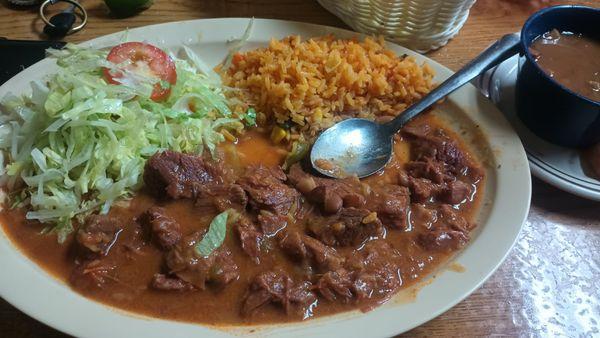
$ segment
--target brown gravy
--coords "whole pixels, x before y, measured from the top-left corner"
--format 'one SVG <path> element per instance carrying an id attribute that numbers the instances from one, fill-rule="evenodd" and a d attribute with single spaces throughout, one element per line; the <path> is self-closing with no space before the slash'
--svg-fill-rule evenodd
<path id="1" fill-rule="evenodd" d="M 152 245 L 144 245 L 136 254 L 129 254 L 127 245 L 136 237 L 132 227 L 126 227 L 109 255 L 105 259 L 118 268 L 114 271 L 115 281 L 107 288 L 82 288 L 74 286 L 74 290 L 92 299 L 111 306 L 158 318 L 216 325 L 239 325 L 261 323 L 295 321 L 303 318 L 288 316 L 277 307 L 271 306 L 251 317 L 243 317 L 238 310 L 251 278 L 267 266 L 276 264 L 291 275 L 297 274 L 297 266 L 276 250 L 259 265 L 254 264 L 245 257 L 232 230 L 228 229 L 225 245 L 231 249 L 240 269 L 240 279 L 223 289 L 210 289 L 194 292 L 166 292 L 154 290 L 147 285 L 163 263 L 163 253 Z M 41 224 L 25 220 L 25 210 L 6 210 L 0 214 L 0 221 L 5 232 L 15 245 L 26 255 L 43 268 L 67 284 L 73 269 L 74 254 L 72 248 L 75 241 L 73 235 L 61 246 L 52 235 L 40 235 Z M 417 226 L 403 230 L 388 231 L 386 241 L 401 253 L 398 264 L 403 272 L 402 289 L 412 285 L 431 273 L 448 259 L 455 252 L 440 252 L 424 250 L 416 242 L 417 236 L 428 229 Z M 207 225 L 210 219 L 195 207 L 191 200 L 173 200 L 160 202 L 145 192 L 141 192 L 126 206 L 113 206 L 110 215 L 133 224 L 138 215 L 149 207 L 158 203 L 181 225 L 184 232 L 189 233 Z M 277 147 L 272 145 L 264 135 L 250 131 L 241 138 L 237 145 L 239 163 L 242 167 L 257 163 L 278 164 L 283 159 Z M 410 144 L 401 137 L 396 137 L 393 160 L 382 174 L 372 176 L 364 181 L 369 184 L 391 184 L 410 158 Z M 459 215 L 473 223 L 481 200 L 483 179 L 475 183 L 476 192 L 460 206 Z M 320 316 L 356 309 L 356 305 L 352 303 L 321 301 L 311 315 Z M 421 123 L 443 128 L 440 122 L 431 115 L 419 119 Z M 460 142 L 458 136 L 444 128 L 450 138 L 456 141 L 459 147 L 466 151 L 465 145 Z M 467 151 L 469 163 L 478 163 Z M 352 248 L 339 248 L 342 252 Z"/>
<path id="2" fill-rule="evenodd" d="M 576 34 L 569 32 L 561 32 L 553 30 L 544 34 L 535 40 L 530 48 L 530 52 L 539 66 L 550 76 L 558 82 L 573 91 L 592 100 L 600 102 L 600 42 L 580 34 Z"/>

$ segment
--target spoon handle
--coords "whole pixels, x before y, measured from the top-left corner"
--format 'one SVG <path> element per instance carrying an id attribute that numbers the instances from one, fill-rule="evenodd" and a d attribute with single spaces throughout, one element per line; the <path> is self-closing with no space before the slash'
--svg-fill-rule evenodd
<path id="1" fill-rule="evenodd" d="M 394 119 L 381 126 L 391 135 L 395 134 L 409 121 L 417 115 L 465 84 L 483 72 L 505 60 L 519 51 L 519 44 L 520 38 L 518 33 L 512 33 L 504 36 L 471 61 L 464 67 L 441 84 L 420 100 L 412 105 Z"/>

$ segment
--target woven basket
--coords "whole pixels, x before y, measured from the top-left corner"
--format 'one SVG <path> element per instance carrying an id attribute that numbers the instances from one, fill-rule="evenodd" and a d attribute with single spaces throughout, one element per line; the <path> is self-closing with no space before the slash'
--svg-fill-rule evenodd
<path id="1" fill-rule="evenodd" d="M 364 33 L 374 35 L 384 35 L 387 39 L 419 52 L 424 52 L 441 47 L 456 35 L 468 17 L 469 10 L 476 0 L 317 0 L 321 5 L 341 19 L 355 30 Z"/>

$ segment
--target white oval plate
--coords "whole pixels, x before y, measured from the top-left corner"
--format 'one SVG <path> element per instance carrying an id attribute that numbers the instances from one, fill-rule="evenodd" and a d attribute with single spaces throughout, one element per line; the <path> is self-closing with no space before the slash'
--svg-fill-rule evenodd
<path id="1" fill-rule="evenodd" d="M 477 146 L 490 147 L 494 165 L 488 171 L 486 190 L 486 211 L 481 214 L 478 230 L 471 242 L 453 260 L 466 268 L 463 273 L 445 272 L 426 282 L 413 302 L 401 303 L 393 299 L 386 304 L 368 313 L 353 312 L 296 323 L 237 328 L 218 328 L 151 318 L 128 313 L 90 300 L 76 293 L 41 269 L 16 249 L 2 232 L 0 236 L 0 265 L 2 269 L 0 280 L 0 296 L 27 314 L 55 328 L 75 336 L 82 337 L 217 337 L 239 334 L 279 337 L 378 337 L 391 336 L 415 327 L 439 315 L 459 302 L 481 285 L 495 270 L 504 259 L 516 240 L 529 209 L 531 184 L 527 159 L 518 137 L 499 111 L 472 86 L 468 85 L 451 95 L 450 100 L 464 116 L 462 123 L 478 126 L 486 137 Z M 249 19 L 236 18 L 187 21 L 149 26 L 130 30 L 128 36 L 129 41 L 143 40 L 174 51 L 184 44 L 191 45 L 204 59 L 212 64 L 220 62 L 226 53 L 226 41 L 242 34 Z M 329 27 L 293 22 L 256 19 L 247 49 L 266 45 L 271 38 L 281 38 L 295 33 L 306 37 L 334 34 L 339 37 L 361 37 L 357 33 Z M 55 71 L 56 67 L 51 60 L 43 60 L 20 73 L 0 87 L 0 97 L 9 92 L 24 93 L 29 90 L 29 82 Z M 451 75 L 451 71 L 435 62 L 404 48 L 390 44 L 390 48 L 401 54 L 414 55 L 420 63 L 426 61 L 436 70 L 438 82 Z M 120 43 L 124 33 L 117 33 L 86 42 L 87 46 L 104 47 Z"/>

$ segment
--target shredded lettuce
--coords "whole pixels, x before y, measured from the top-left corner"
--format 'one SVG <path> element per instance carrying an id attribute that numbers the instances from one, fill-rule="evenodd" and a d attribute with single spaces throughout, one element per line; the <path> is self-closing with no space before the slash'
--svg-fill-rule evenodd
<path id="1" fill-rule="evenodd" d="M 72 219 L 81 219 L 91 212 L 107 213 L 112 203 L 117 200 L 130 197 L 142 184 L 142 174 L 146 159 L 157 151 L 166 149 L 199 154 L 208 149 L 214 156 L 217 144 L 225 140 L 220 130 L 238 131 L 254 123 L 254 113 L 235 114 L 229 109 L 219 77 L 189 48 L 185 48 L 185 58 L 174 58 L 178 79 L 166 101 L 154 102 L 149 98 L 157 79 L 123 70 L 124 64 L 116 65 L 106 60 L 107 51 L 80 47 L 69 43 L 63 50 L 48 50 L 49 56 L 55 59 L 60 70 L 43 82 L 37 81 L 31 82 L 32 94 L 27 96 L 6 95 L 0 102 L 0 142 L 2 175 L 0 183 L 6 186 L 13 196 L 19 196 L 19 206 L 27 206 L 30 210 L 25 217 L 48 224 L 58 235 L 59 241 L 63 241 L 73 229 Z M 108 84 L 103 77 L 103 68 L 124 73 L 120 85 Z"/>
<path id="2" fill-rule="evenodd" d="M 256 122 L 257 114 L 255 109 L 253 108 L 249 108 L 244 116 L 244 119 L 247 125 L 250 126 L 256 126 Z"/>
<path id="3" fill-rule="evenodd" d="M 228 69 L 231 65 L 234 54 L 238 53 L 247 42 L 251 35 L 252 30 L 254 23 L 254 16 L 249 21 L 249 22 L 243 34 L 240 38 L 228 41 L 229 45 L 229 51 L 223 63 L 223 69 Z"/>
<path id="4" fill-rule="evenodd" d="M 310 148 L 310 144 L 302 138 L 293 142 L 291 151 L 287 155 L 284 162 L 283 168 L 286 170 L 290 168 L 292 164 L 299 162 L 303 159 L 308 155 Z"/>
<path id="5" fill-rule="evenodd" d="M 195 247 L 196 252 L 200 255 L 205 257 L 209 256 L 212 252 L 221 246 L 224 241 L 226 234 L 227 226 L 227 222 L 229 211 L 224 211 L 213 218 L 209 226 L 208 230 L 202 239 Z"/>

